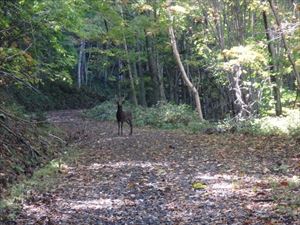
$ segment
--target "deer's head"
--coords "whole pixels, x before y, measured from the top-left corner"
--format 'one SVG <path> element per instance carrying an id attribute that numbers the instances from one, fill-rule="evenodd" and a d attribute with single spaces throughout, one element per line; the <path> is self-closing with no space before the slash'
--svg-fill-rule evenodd
<path id="1" fill-rule="evenodd" d="M 125 100 L 125 97 L 124 96 L 120 97 L 116 97 L 115 95 L 115 101 L 119 109 L 120 106 L 121 108 Z"/>

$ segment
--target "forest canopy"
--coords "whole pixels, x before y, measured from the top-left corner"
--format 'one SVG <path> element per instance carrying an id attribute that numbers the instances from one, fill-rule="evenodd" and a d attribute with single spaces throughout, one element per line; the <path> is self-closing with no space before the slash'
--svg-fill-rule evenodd
<path id="1" fill-rule="evenodd" d="M 175 104 L 186 104 L 196 107 L 201 119 L 217 121 L 228 118 L 246 119 L 272 112 L 279 117 L 285 108 L 299 107 L 299 97 L 300 78 L 299 74 L 300 60 L 299 50 L 300 46 L 299 3 L 293 0 L 285 1 L 259 0 L 223 1 L 190 0 L 182 1 L 139 0 L 135 1 L 117 0 L 61 0 L 55 1 L 19 0 L 7 1 L 0 2 L 0 63 L 0 85 L 2 98 L 10 96 L 31 111 L 70 108 L 85 108 L 93 106 L 106 99 L 111 100 L 115 95 L 127 97 L 133 105 L 146 107 L 153 106 L 160 102 L 171 102 Z M 174 50 L 179 54 L 177 59 Z"/>

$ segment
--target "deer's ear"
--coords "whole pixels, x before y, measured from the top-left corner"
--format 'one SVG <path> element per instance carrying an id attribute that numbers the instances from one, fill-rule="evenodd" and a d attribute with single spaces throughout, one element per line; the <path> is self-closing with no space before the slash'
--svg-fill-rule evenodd
<path id="1" fill-rule="evenodd" d="M 118 95 L 115 95 L 114 100 L 114 101 L 117 105 L 119 101 L 119 98 L 116 96 Z"/>
<path id="2" fill-rule="evenodd" d="M 122 104 L 125 100 L 125 96 L 122 96 L 121 100 Z"/>

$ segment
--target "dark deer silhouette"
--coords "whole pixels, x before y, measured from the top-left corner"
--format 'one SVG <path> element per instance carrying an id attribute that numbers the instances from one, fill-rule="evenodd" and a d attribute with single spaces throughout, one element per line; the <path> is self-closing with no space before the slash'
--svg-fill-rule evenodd
<path id="1" fill-rule="evenodd" d="M 116 115 L 117 120 L 118 124 L 118 135 L 123 135 L 123 123 L 126 122 L 129 124 L 130 128 L 130 135 L 132 135 L 132 129 L 133 131 L 132 124 L 132 114 L 131 112 L 127 112 L 123 111 L 122 106 L 123 103 L 125 99 L 124 97 L 117 99 L 116 102 L 118 107 Z"/>

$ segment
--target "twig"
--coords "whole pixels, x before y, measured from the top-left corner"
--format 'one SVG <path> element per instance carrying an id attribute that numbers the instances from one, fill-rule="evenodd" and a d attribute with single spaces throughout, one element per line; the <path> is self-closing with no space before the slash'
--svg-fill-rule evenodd
<path id="1" fill-rule="evenodd" d="M 9 60 L 16 56 L 21 54 L 22 53 L 26 52 L 30 47 L 31 49 L 32 44 L 32 42 L 26 49 L 21 51 L 22 52 L 17 53 L 6 58 L 5 60 Z"/>
<path id="2" fill-rule="evenodd" d="M 4 110 L 0 107 L 0 112 L 4 114 L 9 117 L 14 119 L 20 121 L 27 123 L 32 123 L 30 121 L 22 119 L 22 118 L 16 116 L 11 114 L 8 112 Z"/>
<path id="3" fill-rule="evenodd" d="M 4 129 L 17 138 L 19 138 L 19 136 L 7 126 L 6 125 L 6 124 L 0 121 L 0 124 Z"/>
<path id="4" fill-rule="evenodd" d="M 272 202 L 275 200 L 273 199 L 267 198 L 269 199 L 253 199 L 254 202 Z"/>
<path id="5" fill-rule="evenodd" d="M 67 142 L 62 139 L 59 137 L 50 133 L 48 133 L 48 135 L 57 139 L 61 141 L 61 142 L 66 144 Z"/>

